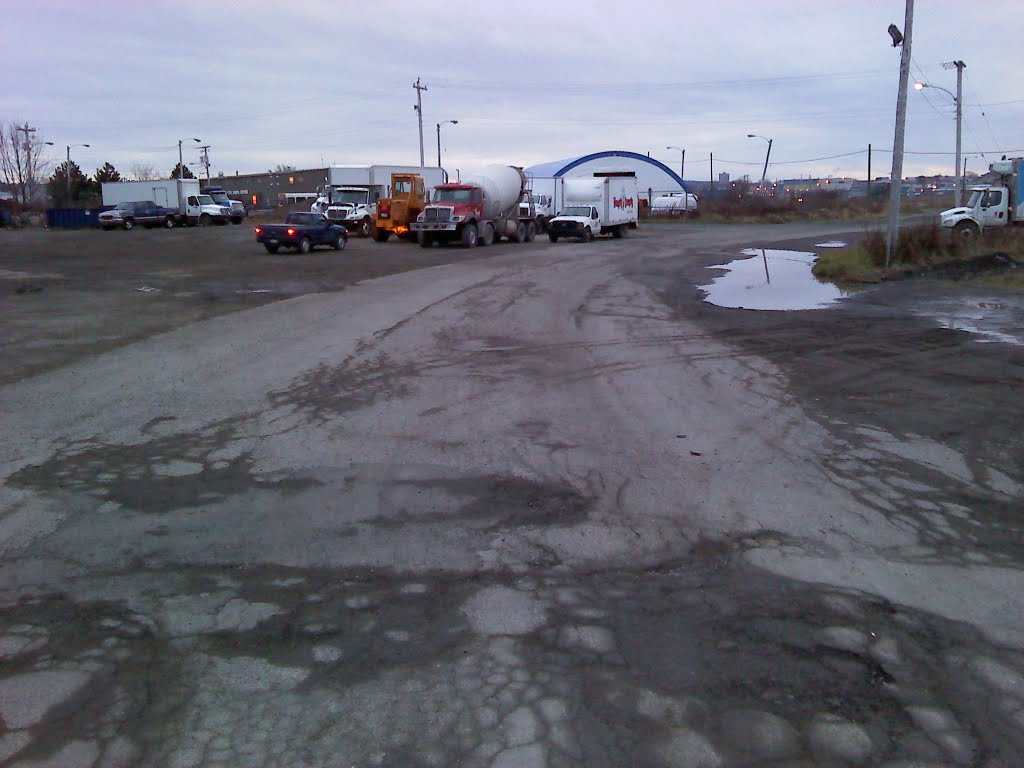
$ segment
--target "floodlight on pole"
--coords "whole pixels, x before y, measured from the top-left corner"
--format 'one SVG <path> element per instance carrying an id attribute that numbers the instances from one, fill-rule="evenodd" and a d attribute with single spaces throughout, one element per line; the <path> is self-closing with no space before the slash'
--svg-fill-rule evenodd
<path id="1" fill-rule="evenodd" d="M 179 151 L 179 155 L 178 178 L 179 182 L 183 177 L 183 159 L 182 148 L 183 142 L 190 139 L 178 139 Z M 197 143 L 201 143 L 201 139 L 197 138 L 191 138 L 191 140 Z"/>
<path id="2" fill-rule="evenodd" d="M 963 176 L 961 165 L 962 151 L 962 72 L 966 65 L 960 60 L 943 64 L 944 68 L 957 68 L 957 95 L 944 87 L 921 82 L 914 82 L 914 88 L 919 91 L 929 88 L 942 91 L 952 98 L 956 108 L 956 140 L 955 175 L 956 182 L 954 207 L 960 207 L 962 202 Z"/>
<path id="3" fill-rule="evenodd" d="M 666 146 L 667 150 L 675 149 L 681 152 L 680 179 L 682 180 L 684 179 L 685 157 L 685 149 L 675 146 Z"/>
<path id="4" fill-rule="evenodd" d="M 457 120 L 446 120 L 436 124 L 437 136 L 437 152 L 438 168 L 441 168 L 441 126 L 445 124 L 450 124 L 457 125 L 459 121 Z"/>
<path id="5" fill-rule="evenodd" d="M 747 134 L 747 138 L 761 138 L 767 142 L 767 148 L 765 160 L 760 187 L 763 189 L 765 183 L 766 173 L 773 141 L 773 139 L 764 136 L 753 134 Z"/>
<path id="6" fill-rule="evenodd" d="M 90 145 L 86 143 L 80 144 L 66 145 L 66 190 L 68 203 L 70 206 L 71 200 L 71 196 L 70 151 L 71 147 L 90 147 Z"/>

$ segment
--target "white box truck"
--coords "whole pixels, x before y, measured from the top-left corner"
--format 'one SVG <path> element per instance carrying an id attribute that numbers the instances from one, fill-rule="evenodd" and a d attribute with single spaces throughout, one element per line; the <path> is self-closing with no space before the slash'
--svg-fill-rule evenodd
<path id="1" fill-rule="evenodd" d="M 200 194 L 200 181 L 196 179 L 165 179 L 161 180 L 114 182 L 103 182 L 102 187 L 102 198 L 104 206 L 116 206 L 122 203 L 145 201 L 153 201 L 156 205 L 177 211 L 176 222 L 180 225 L 194 225 L 225 224 L 231 219 L 231 210 L 218 204 L 208 195 Z"/>
<path id="2" fill-rule="evenodd" d="M 964 238 L 970 238 L 978 235 L 986 228 L 1002 227 L 1024 222 L 1024 158 L 1019 157 L 1000 160 L 991 164 L 985 179 L 991 183 L 975 185 L 970 188 L 970 198 L 965 206 L 944 211 L 940 215 L 941 226 L 953 230 L 954 234 Z"/>
<path id="3" fill-rule="evenodd" d="M 638 193 L 636 176 L 614 175 L 589 178 L 562 179 L 562 191 L 563 209 L 546 224 L 549 238 L 553 244 L 561 237 L 579 238 L 585 242 L 600 234 L 610 234 L 617 239 L 623 237 L 628 227 L 638 225 Z"/>

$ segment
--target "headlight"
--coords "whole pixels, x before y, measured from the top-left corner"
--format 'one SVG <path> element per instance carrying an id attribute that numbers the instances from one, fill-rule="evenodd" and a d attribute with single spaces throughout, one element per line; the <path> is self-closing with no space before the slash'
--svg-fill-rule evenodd
<path id="1" fill-rule="evenodd" d="M 464 220 L 465 216 L 460 215 L 459 215 L 452 216 L 452 221 L 455 222 L 460 222 Z"/>
<path id="2" fill-rule="evenodd" d="M 423 222 L 425 219 L 425 214 L 421 212 L 417 216 L 416 221 L 419 222 Z"/>

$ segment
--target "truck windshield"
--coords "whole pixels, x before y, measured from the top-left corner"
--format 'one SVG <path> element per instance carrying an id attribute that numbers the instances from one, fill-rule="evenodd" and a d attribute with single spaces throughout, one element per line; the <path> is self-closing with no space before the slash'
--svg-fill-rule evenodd
<path id="1" fill-rule="evenodd" d="M 477 190 L 473 189 L 449 189 L 437 188 L 434 193 L 434 198 L 433 202 L 438 203 L 442 202 L 459 203 L 469 203 L 479 199 Z"/>
<path id="2" fill-rule="evenodd" d="M 979 202 L 984 194 L 985 194 L 985 190 L 976 190 L 972 192 L 970 197 L 967 203 L 967 207 L 972 208 L 977 207 Z"/>
<path id="3" fill-rule="evenodd" d="M 588 206 L 568 206 L 561 214 L 565 216 L 577 216 L 590 217 L 592 208 Z"/>
<path id="4" fill-rule="evenodd" d="M 224 205 L 230 205 L 230 201 L 226 193 L 227 192 L 212 192 L 208 194 L 216 203 Z"/>
<path id="5" fill-rule="evenodd" d="M 341 190 L 335 189 L 331 191 L 331 203 L 334 205 L 342 205 L 344 204 L 353 205 L 367 204 L 368 190 Z"/>
<path id="6" fill-rule="evenodd" d="M 198 196 L 198 201 L 199 205 L 214 205 L 214 200 L 210 195 L 202 194 Z"/>
<path id="7" fill-rule="evenodd" d="M 393 187 L 393 194 L 409 194 L 412 190 L 412 182 L 409 180 L 396 180 Z"/>

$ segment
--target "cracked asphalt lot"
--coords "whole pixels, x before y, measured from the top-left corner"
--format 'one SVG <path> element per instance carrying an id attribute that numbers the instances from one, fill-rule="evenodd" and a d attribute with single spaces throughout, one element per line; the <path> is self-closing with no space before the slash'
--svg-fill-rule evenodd
<path id="1" fill-rule="evenodd" d="M 624 240 L 445 250 L 355 242 L 347 261 L 232 260 L 193 271 L 199 287 L 164 285 L 161 317 L 130 320 L 141 297 L 116 293 L 148 278 L 143 267 L 94 262 L 69 263 L 38 233 L 38 253 L 0 254 L 1 275 L 65 275 L 69 281 L 33 294 L 5 294 L 0 314 L 52 313 L 35 347 L 28 321 L 12 324 L 33 353 L 0 385 L 0 606 L 0 766 L 420 766 L 911 767 L 1024 765 L 1024 579 L 1021 572 L 1024 360 L 1020 348 L 933 326 L 913 312 L 916 301 L 975 296 L 972 285 L 933 281 L 874 289 L 826 310 L 768 313 L 721 309 L 700 300 L 710 266 L 767 243 L 811 250 L 816 240 L 844 235 L 840 224 L 773 226 L 648 226 Z M 238 282 L 237 268 L 259 298 L 200 313 L 191 302 Z M 143 235 L 167 281 L 184 242 Z M 62 345 L 52 335 L 102 300 L 117 304 Z M 243 254 L 247 235 L 229 230 L 213 235 Z M 284 274 L 317 263 L 317 277 L 299 285 Z"/>

